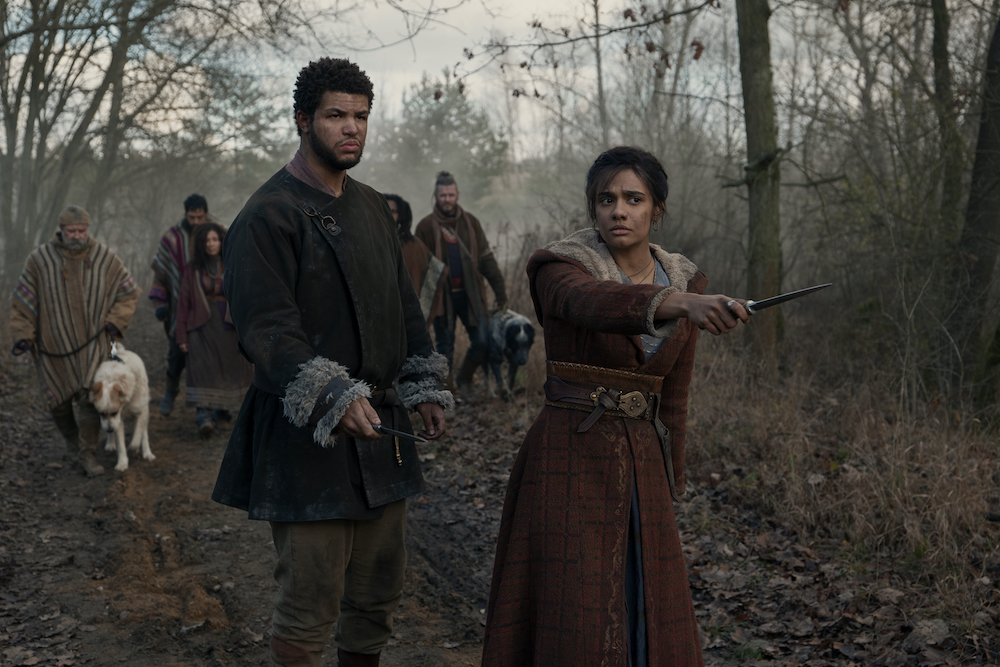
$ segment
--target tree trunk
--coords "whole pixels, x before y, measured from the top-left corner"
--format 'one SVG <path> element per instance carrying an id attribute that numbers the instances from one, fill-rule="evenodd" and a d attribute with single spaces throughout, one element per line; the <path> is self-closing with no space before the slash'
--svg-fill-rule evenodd
<path id="1" fill-rule="evenodd" d="M 779 204 L 780 166 L 774 105 L 768 24 L 770 11 L 767 0 L 736 0 L 739 44 L 747 142 L 747 179 L 749 194 L 748 298 L 761 299 L 780 293 L 782 262 L 780 243 L 780 213 Z M 778 308 L 771 308 L 754 315 L 749 338 L 751 347 L 765 367 L 771 370 L 776 368 L 779 316 Z"/>
<path id="2" fill-rule="evenodd" d="M 951 329 L 953 338 L 961 356 L 961 364 L 957 371 L 958 379 L 964 386 L 981 379 L 985 366 L 987 346 L 995 331 L 987 330 L 991 311 L 997 305 L 987 302 L 1000 249 L 1000 23 L 993 33 L 986 60 L 981 116 L 965 220 L 958 246 L 959 265 L 955 282 L 956 307 Z"/>
<path id="3" fill-rule="evenodd" d="M 933 39 L 934 87 L 939 128 L 940 152 L 942 168 L 942 191 L 939 211 L 946 238 L 953 239 L 961 225 L 959 208 L 962 192 L 963 146 L 955 116 L 952 77 L 948 53 L 950 21 L 946 0 L 931 0 L 933 16 Z"/>

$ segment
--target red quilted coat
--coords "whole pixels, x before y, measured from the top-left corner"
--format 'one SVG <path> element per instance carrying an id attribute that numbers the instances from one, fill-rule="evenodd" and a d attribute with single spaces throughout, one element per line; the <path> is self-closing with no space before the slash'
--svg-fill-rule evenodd
<path id="1" fill-rule="evenodd" d="M 576 429 L 589 413 L 545 405 L 526 436 L 512 470 L 501 523 L 488 610 L 483 667 L 626 666 L 625 558 L 633 477 L 638 491 L 649 666 L 703 665 L 699 637 L 661 448 L 652 422 L 603 416 L 583 435 Z M 533 254 L 527 267 L 536 314 L 543 327 L 547 358 L 664 377 L 660 418 L 670 431 L 678 494 L 684 489 L 684 449 L 688 392 L 698 330 L 687 319 L 653 321 L 656 305 L 679 288 L 702 294 L 708 280 L 687 258 L 651 247 L 670 279 L 671 287 L 621 284 L 617 267 L 595 231 L 588 228 Z M 639 334 L 650 334 L 665 338 L 658 351 L 646 362 Z"/>

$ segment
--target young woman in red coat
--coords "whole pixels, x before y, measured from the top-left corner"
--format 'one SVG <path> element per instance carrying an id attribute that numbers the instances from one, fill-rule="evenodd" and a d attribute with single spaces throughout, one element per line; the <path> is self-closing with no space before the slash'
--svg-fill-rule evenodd
<path id="1" fill-rule="evenodd" d="M 686 258 L 649 243 L 650 229 L 664 214 L 668 179 L 656 156 L 638 148 L 618 147 L 600 155 L 587 175 L 586 196 L 594 228 L 582 230 L 533 254 L 527 268 L 538 321 L 543 326 L 547 358 L 546 405 L 530 429 L 512 469 L 498 541 L 484 645 L 483 667 L 584 666 L 634 667 L 703 665 L 700 644 L 671 497 L 683 495 L 687 400 L 698 328 L 719 335 L 750 319 L 740 300 L 721 295 L 703 295 L 708 279 Z"/>

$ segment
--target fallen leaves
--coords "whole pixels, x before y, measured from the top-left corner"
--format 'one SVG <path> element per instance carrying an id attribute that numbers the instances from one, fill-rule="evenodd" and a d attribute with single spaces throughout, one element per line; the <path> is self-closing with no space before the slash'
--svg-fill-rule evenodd
<path id="1" fill-rule="evenodd" d="M 853 570 L 837 560 L 842 552 L 833 542 L 822 550 L 798 543 L 798 536 L 778 525 L 762 521 L 749 510 L 740 510 L 722 500 L 724 494 L 696 490 L 687 502 L 677 505 L 683 550 L 689 566 L 691 588 L 707 662 L 774 660 L 776 665 L 875 664 L 881 667 L 910 664 L 911 656 L 917 656 L 917 665 L 956 664 L 957 641 L 943 618 L 913 621 L 907 626 L 900 608 L 912 596 L 900 578 L 873 579 L 868 568 Z M 991 614 L 983 611 L 980 626 L 996 628 Z"/>

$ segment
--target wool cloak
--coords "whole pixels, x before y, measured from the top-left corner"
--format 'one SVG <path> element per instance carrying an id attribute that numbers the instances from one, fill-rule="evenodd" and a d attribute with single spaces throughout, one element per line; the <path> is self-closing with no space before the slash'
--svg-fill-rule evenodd
<path id="1" fill-rule="evenodd" d="M 231 409 L 239 407 L 252 380 L 253 368 L 238 350 L 238 339 L 223 292 L 221 281 L 205 277 L 203 271 L 190 266 L 182 279 L 177 314 L 176 341 L 178 345 L 187 345 L 186 404 L 202 408 Z"/>
<path id="2" fill-rule="evenodd" d="M 626 553 L 633 482 L 637 487 L 649 665 L 702 666 L 699 638 L 661 446 L 652 422 L 603 415 L 585 434 L 576 431 L 589 413 L 546 405 L 526 435 L 512 470 L 502 516 L 489 603 L 483 657 L 483 667 L 516 667 L 560 665 L 626 667 L 628 623 L 624 595 Z M 708 280 L 687 258 L 650 246 L 668 275 L 671 287 L 622 284 L 616 264 L 595 230 L 587 228 L 532 254 L 527 269 L 538 321 L 543 327 L 547 359 L 663 377 L 660 417 L 669 430 L 678 494 L 684 487 L 683 463 L 688 391 L 698 330 L 687 319 L 654 321 L 655 308 L 674 291 L 703 292 Z M 658 351 L 646 362 L 641 334 L 665 338 Z"/>
<path id="3" fill-rule="evenodd" d="M 166 305 L 169 309 L 169 317 L 163 322 L 169 336 L 174 336 L 176 329 L 176 313 L 179 301 L 181 282 L 191 257 L 190 238 L 192 231 L 185 218 L 169 229 L 161 239 L 152 263 L 154 278 L 149 297 L 157 306 Z"/>
<path id="4" fill-rule="evenodd" d="M 53 239 L 35 250 L 28 257 L 12 298 L 11 317 L 12 336 L 15 341 L 24 339 L 32 342 L 42 391 L 51 410 L 84 389 L 89 389 L 98 366 L 106 359 L 110 348 L 110 334 L 105 331 L 106 324 L 111 323 L 124 335 L 135 309 L 140 290 L 119 257 L 105 245 L 90 237 L 82 249 L 71 249 L 65 245 L 58 230 Z M 50 354 L 63 354 L 84 346 L 80 351 L 62 358 L 39 353 L 39 346 Z M 96 339 L 85 345 L 96 334 Z"/>
<path id="5" fill-rule="evenodd" d="M 435 205 L 434 212 L 421 220 L 414 233 L 444 264 L 448 264 L 447 252 L 442 237 L 441 227 L 452 223 L 459 242 L 462 269 L 468 301 L 475 321 L 488 317 L 488 299 L 485 282 L 488 281 L 498 302 L 505 303 L 507 299 L 503 276 L 480 222 L 475 216 L 456 205 L 457 212 L 455 218 L 446 218 Z M 445 288 L 444 293 L 450 307 L 450 291 Z"/>
<path id="6" fill-rule="evenodd" d="M 447 278 L 447 268 L 441 260 L 435 257 L 423 241 L 415 236 L 401 242 L 402 256 L 426 320 L 430 324 L 434 317 L 444 314 L 443 297 L 444 286 Z"/>

